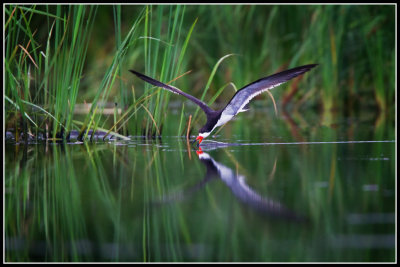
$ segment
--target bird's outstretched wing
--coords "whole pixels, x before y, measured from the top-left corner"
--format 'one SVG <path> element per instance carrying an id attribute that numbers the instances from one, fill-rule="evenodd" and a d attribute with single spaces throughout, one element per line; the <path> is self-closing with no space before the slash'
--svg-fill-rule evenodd
<path id="1" fill-rule="evenodd" d="M 296 77 L 308 71 L 319 64 L 309 64 L 280 72 L 264 78 L 258 80 L 245 86 L 242 89 L 238 90 L 223 110 L 222 115 L 231 116 L 235 116 L 239 112 L 246 110 L 246 105 L 256 96 L 267 90 L 271 89 Z"/>
<path id="2" fill-rule="evenodd" d="M 214 112 L 214 110 L 212 109 L 206 104 L 200 100 L 188 94 L 173 86 L 168 85 L 156 80 L 138 72 L 133 70 L 128 70 L 143 80 L 155 86 L 160 87 L 169 91 L 173 92 L 173 93 L 181 95 L 187 98 L 199 106 L 207 115 Z"/>

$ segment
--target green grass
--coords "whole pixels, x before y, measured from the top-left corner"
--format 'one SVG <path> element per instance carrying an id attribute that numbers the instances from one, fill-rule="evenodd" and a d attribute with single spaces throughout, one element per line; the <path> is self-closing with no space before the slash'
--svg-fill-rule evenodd
<path id="1" fill-rule="evenodd" d="M 198 130 L 205 118 L 191 105 L 181 105 L 178 109 L 182 119 L 179 125 L 171 125 L 167 116 L 171 100 L 183 103 L 186 99 L 154 88 L 131 75 L 127 70 L 135 69 L 163 82 L 167 82 L 219 108 L 233 95 L 232 87 L 239 89 L 246 84 L 280 70 L 305 64 L 316 63 L 320 65 L 302 78 L 299 84 L 293 82 L 272 91 L 278 104 L 285 98 L 284 108 L 296 112 L 300 109 L 321 107 L 326 120 L 331 121 L 337 116 L 371 109 L 386 116 L 394 111 L 394 54 L 394 6 L 326 5 L 291 6 L 283 5 L 222 5 L 212 5 L 94 6 L 5 5 L 5 108 L 6 128 L 14 133 L 16 137 L 30 135 L 36 137 L 41 133 L 53 139 L 65 138 L 71 130 L 81 131 L 80 139 L 89 139 L 89 129 L 107 129 L 110 135 L 143 135 L 149 137 L 186 134 L 183 124 L 193 114 L 192 130 Z M 80 117 L 73 113 L 77 103 L 92 103 L 89 113 Z M 115 108 L 112 116 L 103 114 L 107 102 Z"/>

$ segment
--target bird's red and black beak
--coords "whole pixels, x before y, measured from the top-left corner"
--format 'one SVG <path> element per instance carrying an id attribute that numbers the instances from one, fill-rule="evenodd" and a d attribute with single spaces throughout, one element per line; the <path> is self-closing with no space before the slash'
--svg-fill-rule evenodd
<path id="1" fill-rule="evenodd" d="M 199 146 L 202 141 L 204 137 L 200 136 L 198 136 L 195 141 L 197 143 L 197 147 L 199 147 Z"/>

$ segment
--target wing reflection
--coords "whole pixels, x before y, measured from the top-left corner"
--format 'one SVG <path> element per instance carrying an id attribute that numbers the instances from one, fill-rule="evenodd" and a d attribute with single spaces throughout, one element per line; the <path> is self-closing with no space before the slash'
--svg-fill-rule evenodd
<path id="1" fill-rule="evenodd" d="M 230 168 L 216 161 L 207 153 L 200 151 L 198 154 L 200 160 L 207 168 L 204 179 L 199 183 L 183 191 L 177 192 L 163 197 L 161 202 L 164 203 L 182 200 L 205 186 L 210 181 L 219 178 L 227 185 L 237 199 L 247 206 L 260 213 L 271 217 L 282 218 L 295 221 L 304 221 L 305 218 L 291 211 L 279 202 L 269 198 L 262 196 L 249 186 L 246 183 L 245 176 L 237 173 Z"/>

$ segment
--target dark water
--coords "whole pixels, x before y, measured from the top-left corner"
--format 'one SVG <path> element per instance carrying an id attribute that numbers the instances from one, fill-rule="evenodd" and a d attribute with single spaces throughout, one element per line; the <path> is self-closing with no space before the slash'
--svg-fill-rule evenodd
<path id="1" fill-rule="evenodd" d="M 188 145 L 185 139 L 173 136 L 151 141 L 136 137 L 129 141 L 117 141 L 90 143 L 6 145 L 5 174 L 5 261 L 177 261 L 318 262 L 393 262 L 395 258 L 395 144 L 392 128 L 384 126 L 383 130 L 369 121 L 356 124 L 344 120 L 335 125 L 322 125 L 293 128 L 290 122 L 275 121 L 273 129 L 264 130 L 255 120 L 251 122 L 253 135 L 246 134 L 249 128 L 239 121 L 224 128 L 226 138 L 220 137 L 203 142 L 202 153 Z"/>

